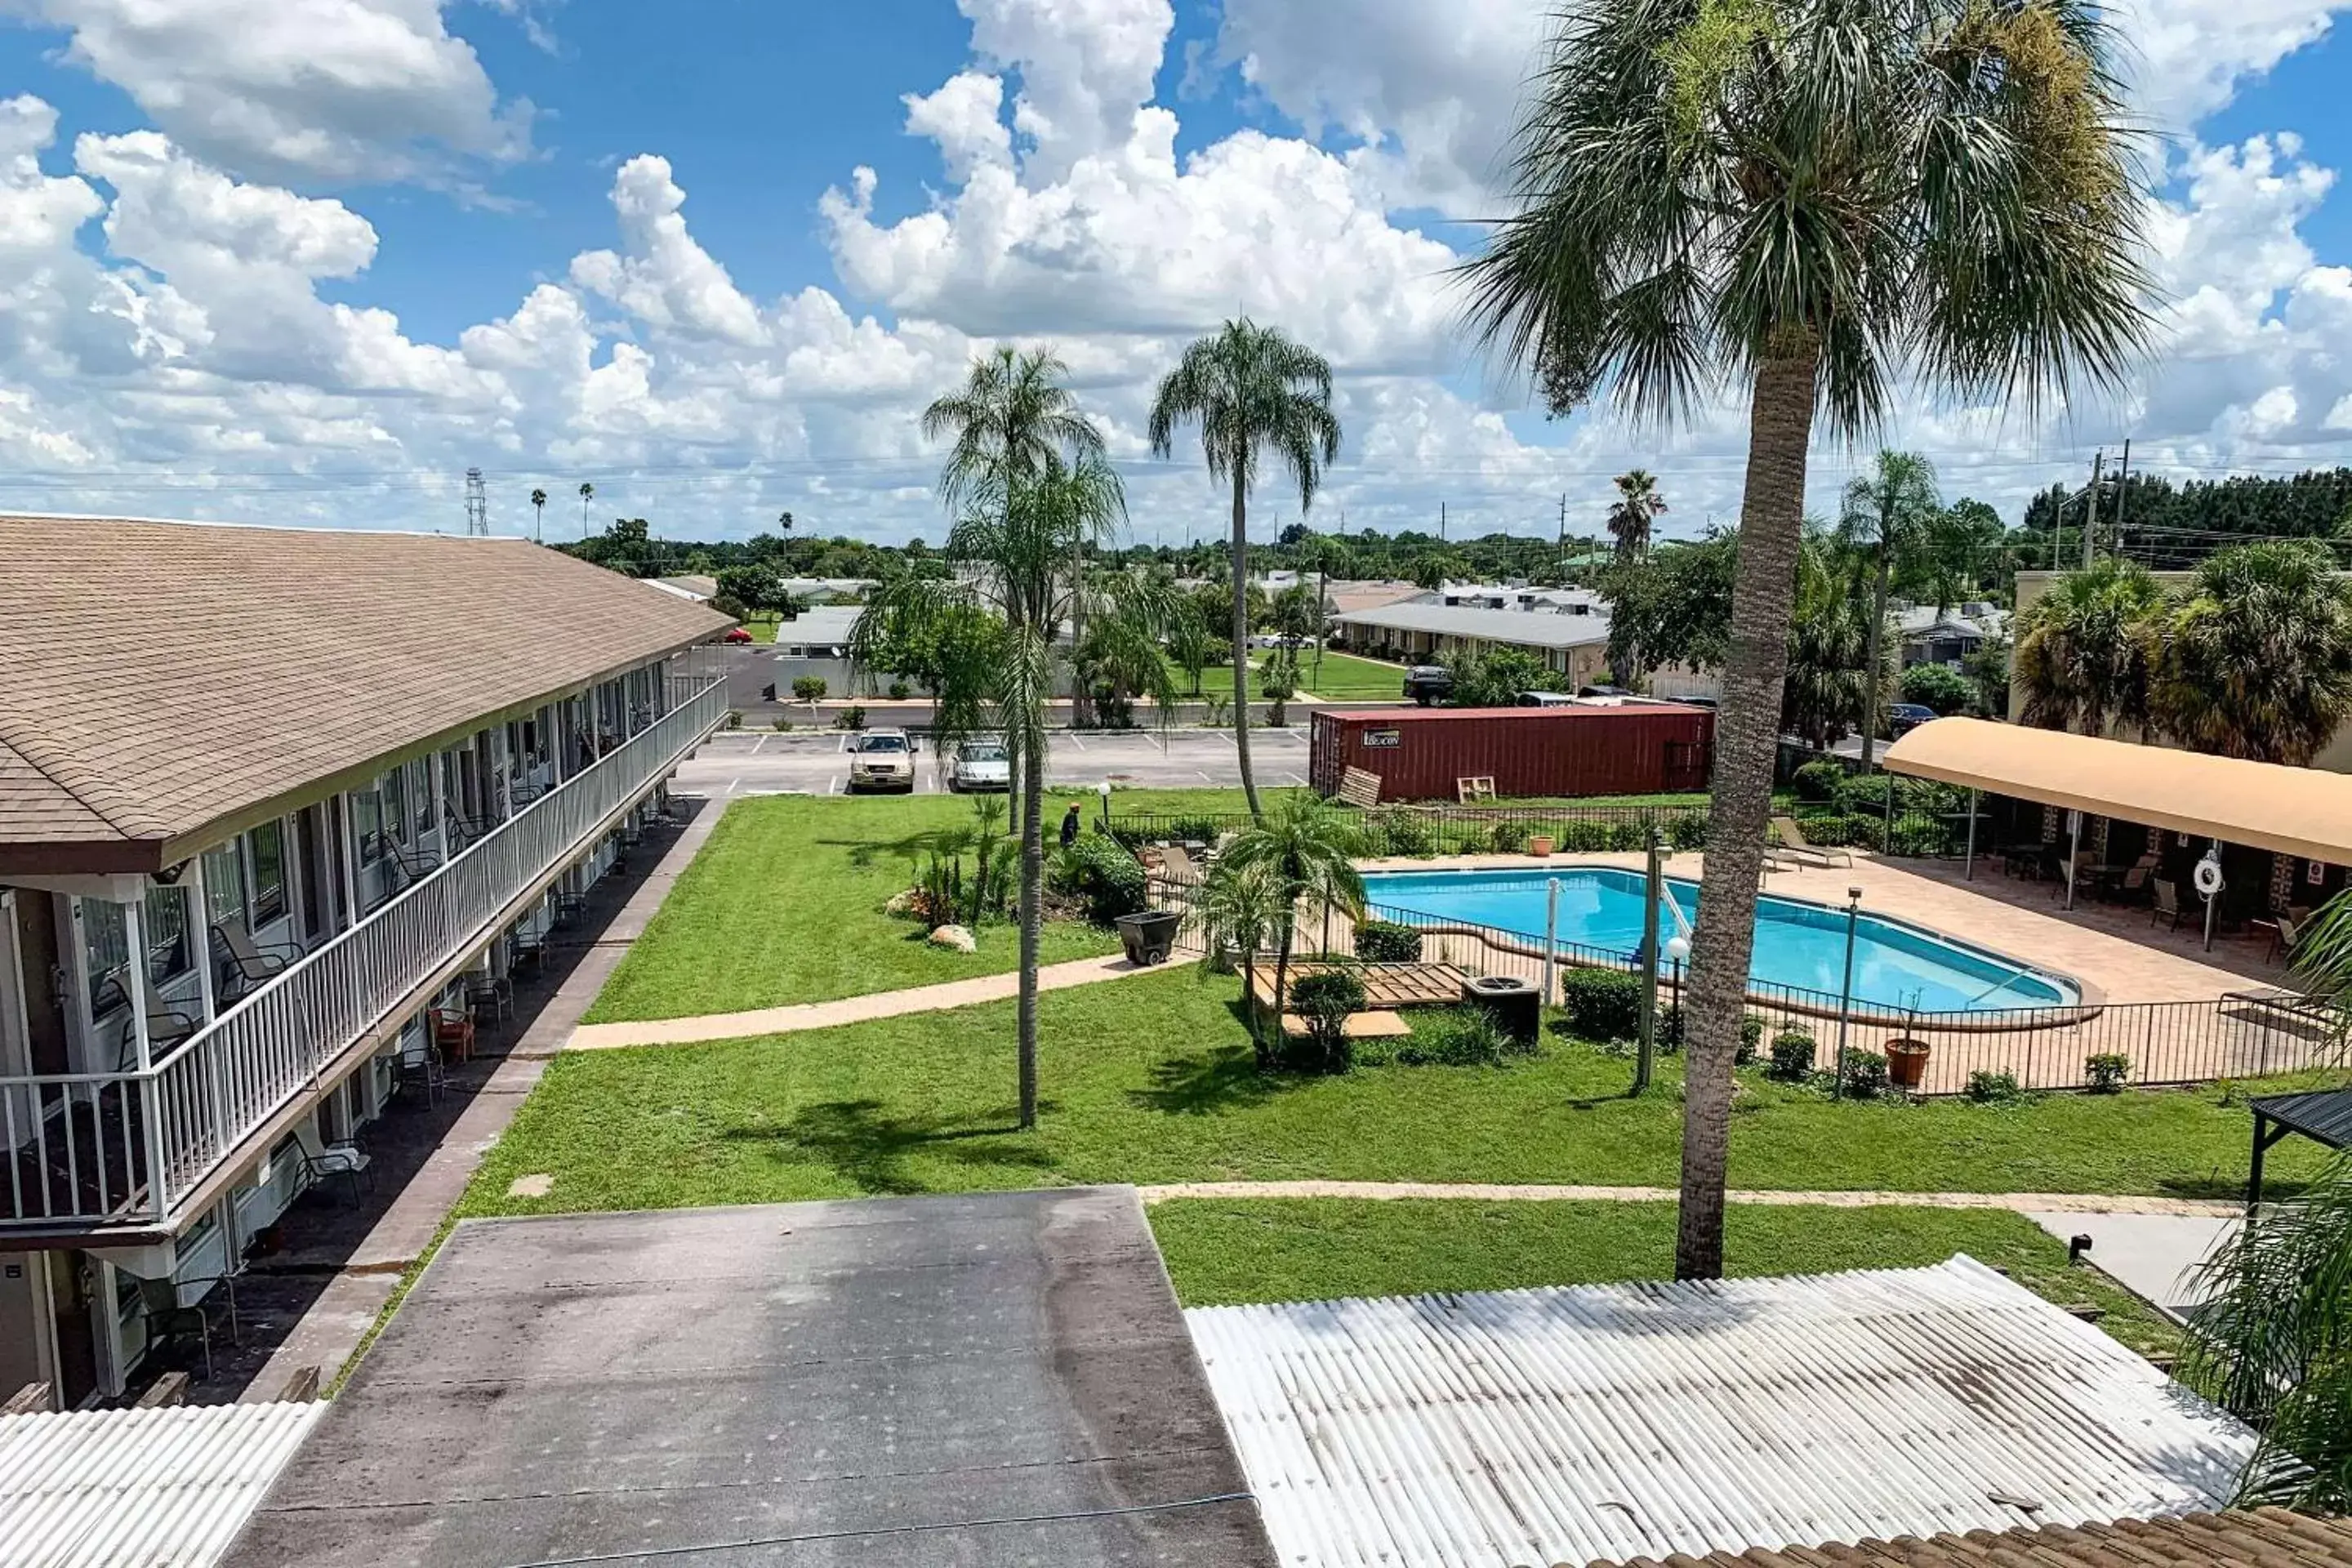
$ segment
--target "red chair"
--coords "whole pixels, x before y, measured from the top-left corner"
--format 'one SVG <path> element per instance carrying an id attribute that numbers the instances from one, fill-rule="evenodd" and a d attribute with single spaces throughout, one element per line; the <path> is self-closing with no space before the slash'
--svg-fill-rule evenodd
<path id="1" fill-rule="evenodd" d="M 446 1063 L 462 1063 L 470 1060 L 475 1038 L 475 1023 L 471 1016 L 437 1008 L 428 1011 L 428 1020 L 434 1044 Z"/>

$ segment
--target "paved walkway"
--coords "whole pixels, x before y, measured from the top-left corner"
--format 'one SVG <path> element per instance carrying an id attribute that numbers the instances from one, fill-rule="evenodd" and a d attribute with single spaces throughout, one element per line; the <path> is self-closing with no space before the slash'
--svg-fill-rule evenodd
<path id="1" fill-rule="evenodd" d="M 2199 1288 L 2194 1272 L 2223 1239 L 2234 1237 L 2243 1221 L 2235 1214 L 2187 1215 L 2122 1213 L 2094 1215 L 2035 1212 L 2028 1216 L 2062 1242 L 2084 1234 L 2093 1241 L 2086 1259 L 2176 1321 L 2184 1322 L 2208 1293 Z"/>
<path id="2" fill-rule="evenodd" d="M 830 1027 L 870 1020 L 957 1008 L 1015 997 L 1018 988 L 1017 972 L 1009 973 L 822 1002 L 668 1019 L 585 1025 L 572 1030 L 564 1049 L 593 1049 L 708 1042 Z M 1044 966 L 1038 973 L 1041 993 L 1161 971 L 1136 966 L 1120 956 L 1103 956 Z"/>
<path id="3" fill-rule="evenodd" d="M 1666 1202 L 1677 1199 L 1677 1190 L 1669 1187 L 1548 1184 L 1454 1184 L 1291 1180 L 1185 1183 L 1139 1187 L 1147 1205 L 1180 1199 L 1284 1199 L 1345 1198 L 1373 1200 L 1431 1199 L 1485 1201 L 1591 1201 Z M 2193 1216 L 2204 1223 L 2238 1215 L 2241 1206 L 2228 1202 L 2127 1195 L 1874 1191 L 1799 1191 L 1735 1190 L 1726 1194 L 1731 1203 L 1758 1205 L 1857 1207 L 1895 1206 L 2005 1210 L 2032 1215 L 2087 1215 Z"/>

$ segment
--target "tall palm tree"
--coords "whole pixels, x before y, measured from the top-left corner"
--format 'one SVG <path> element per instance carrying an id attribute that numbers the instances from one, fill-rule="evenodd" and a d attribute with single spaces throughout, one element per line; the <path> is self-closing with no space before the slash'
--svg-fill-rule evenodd
<path id="1" fill-rule="evenodd" d="M 2074 380 L 2119 382 L 2146 341 L 2143 203 L 2126 149 L 2108 20 L 2095 0 L 1747 0 L 1739 5 L 1566 0 L 1521 117 L 1511 168 L 1518 205 L 1468 268 L 1474 320 L 1488 344 L 1531 367 L 1552 408 L 1564 413 L 1605 391 L 1639 418 L 1673 419 L 1735 378 L 1748 391 L 1750 431 L 1729 658 L 1724 675 L 1702 910 L 1690 973 L 1678 1275 L 1719 1275 L 1734 1057 L 1744 1007 L 1811 431 L 1816 417 L 1849 439 L 1879 424 L 1898 367 L 1914 367 L 1933 390 L 1979 398 L 2064 393 Z"/>
<path id="2" fill-rule="evenodd" d="M 593 482 L 583 481 L 577 489 L 581 504 L 581 533 L 583 540 L 588 537 L 588 510 L 594 495 Z"/>
<path id="3" fill-rule="evenodd" d="M 961 390 L 934 401 L 923 417 L 927 436 L 953 436 L 939 484 L 942 498 L 958 515 L 943 553 L 976 569 L 960 578 L 902 573 L 880 584 L 851 630 L 852 662 L 870 667 L 936 626 L 951 606 L 982 605 L 1003 622 L 1001 639 L 951 639 L 942 649 L 935 706 L 935 745 L 947 746 L 984 730 L 1003 734 L 1020 799 L 1019 981 L 1017 1019 L 1020 1126 L 1033 1128 L 1036 1118 L 1036 999 L 1043 892 L 1043 789 L 1056 628 L 1076 614 L 1080 583 L 1068 565 L 1084 543 L 1108 539 L 1125 516 L 1124 489 L 1103 453 L 1101 437 L 1061 382 L 1062 363 L 1047 350 L 1020 353 L 1005 348 L 976 360 Z"/>
<path id="4" fill-rule="evenodd" d="M 2263 1434 L 2239 1481 L 2238 1506 L 2279 1506 L 2332 1514 L 2352 1510 L 2352 1165 L 2339 1158 L 2304 1194 L 2265 1205 L 2220 1245 L 2200 1269 L 2199 1282 L 2209 1298 L 2189 1320 L 2181 1376 L 2189 1386 L 2206 1390 Z"/>
<path id="5" fill-rule="evenodd" d="M 2155 721 L 2183 744 L 2208 753 L 2307 766 L 2352 713 L 2352 592 L 2336 576 L 2329 549 L 2314 541 L 2277 541 L 2238 546 L 2207 557 L 2180 601 L 2160 621 L 2148 697 Z"/>
<path id="6" fill-rule="evenodd" d="M 1362 847 L 1352 819 L 1327 806 L 1312 791 L 1300 790 L 1283 797 L 1275 812 L 1240 833 L 1219 858 L 1241 875 L 1263 867 L 1276 889 L 1279 910 L 1274 1004 L 1276 1039 L 1279 1041 L 1298 901 L 1319 891 L 1333 906 L 1354 918 L 1362 915 L 1366 897 L 1363 882 L 1352 861 Z"/>
<path id="7" fill-rule="evenodd" d="M 1923 550 L 1942 504 L 1932 463 L 1923 454 L 1880 449 L 1872 473 L 1853 479 L 1846 487 L 1838 531 L 1847 547 L 1874 555 L 1874 582 L 1864 664 L 1867 689 L 1862 713 L 1862 765 L 1865 774 L 1872 769 L 1881 700 L 1882 646 L 1889 586 L 1897 555 L 1911 556 Z"/>
<path id="8" fill-rule="evenodd" d="M 1621 563 L 1637 560 L 1647 553 L 1651 544 L 1654 521 L 1670 509 L 1657 491 L 1655 477 L 1638 468 L 1616 478 L 1612 482 L 1619 494 L 1607 515 L 1607 527 L 1615 542 L 1615 553 Z"/>
<path id="9" fill-rule="evenodd" d="M 1286 468 L 1298 489 L 1303 511 L 1310 508 L 1324 468 L 1338 459 L 1341 430 L 1331 406 L 1331 368 L 1326 360 L 1274 328 L 1261 328 L 1244 317 L 1188 346 L 1176 369 L 1160 382 L 1149 419 L 1149 439 L 1155 456 L 1172 456 L 1177 427 L 1197 419 L 1210 475 L 1231 485 L 1232 639 L 1235 741 L 1244 789 L 1253 817 L 1262 816 L 1248 745 L 1247 501 L 1264 454 L 1271 452 Z"/>
<path id="10" fill-rule="evenodd" d="M 2011 683 L 2024 696 L 2021 716 L 2026 724 L 2102 736 L 2116 723 L 2132 724 L 2145 732 L 2149 722 L 2150 654 L 2154 643 L 2153 624 L 2165 601 L 2162 588 L 2143 566 L 2105 558 L 2087 569 L 2063 576 L 2017 617 Z"/>
<path id="11" fill-rule="evenodd" d="M 534 511 L 534 542 L 543 542 L 543 510 L 549 497 L 543 488 L 535 488 L 530 492 L 530 500 Z"/>
<path id="12" fill-rule="evenodd" d="M 1295 901 L 1282 886 L 1274 868 L 1264 862 L 1239 866 L 1222 856 L 1211 868 L 1192 900 L 1192 913 L 1201 921 L 1202 945 L 1202 973 L 1219 969 L 1229 952 L 1238 960 L 1245 1007 L 1255 992 L 1255 966 L 1274 928 L 1295 918 Z M 1253 1044 L 1259 1067 L 1270 1066 L 1273 1058 L 1253 1016 Z"/>
<path id="13" fill-rule="evenodd" d="M 1872 672 L 1884 670 L 1864 604 L 1853 592 L 1849 576 L 1832 559 L 1823 542 L 1809 538 L 1801 552 L 1789 638 L 1788 668 L 1782 689 L 1781 730 L 1805 737 L 1816 748 L 1824 748 L 1872 714 L 1878 683 Z"/>

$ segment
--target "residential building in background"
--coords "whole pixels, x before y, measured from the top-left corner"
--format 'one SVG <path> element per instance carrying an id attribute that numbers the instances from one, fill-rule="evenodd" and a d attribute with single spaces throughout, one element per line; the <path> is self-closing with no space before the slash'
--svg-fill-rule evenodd
<path id="1" fill-rule="evenodd" d="M 1346 650 L 1407 663 L 1432 662 L 1450 655 L 1482 653 L 1495 647 L 1514 647 L 1530 654 L 1571 688 L 1607 681 L 1608 602 L 1588 589 L 1449 584 L 1439 590 L 1367 608 L 1347 610 L 1332 617 L 1333 632 Z"/>
<path id="2" fill-rule="evenodd" d="M 727 716 L 723 685 L 704 646 L 732 623 L 690 601 L 520 540 L 45 518 L 0 521 L 0 1396 L 42 1383 L 61 1408 L 122 1393 L 139 1370 L 151 1321 L 219 1288 L 257 1237 L 404 1082 L 431 1070 L 435 1010 L 455 1018 L 537 948 L 656 807 L 667 776 Z"/>

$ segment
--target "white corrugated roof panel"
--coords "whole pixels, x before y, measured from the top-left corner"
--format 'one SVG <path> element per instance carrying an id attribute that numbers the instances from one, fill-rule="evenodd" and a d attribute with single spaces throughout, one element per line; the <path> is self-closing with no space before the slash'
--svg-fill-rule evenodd
<path id="1" fill-rule="evenodd" d="M 10 1568 L 205 1568 L 215 1563 L 326 1406 L 323 1400 L 0 1416 L 0 1563 Z"/>
<path id="2" fill-rule="evenodd" d="M 1282 1561 L 1307 1568 L 1477 1568 L 1630 1559 L 2158 1516 L 2226 1506 L 2255 1436 L 2120 1344 L 1973 1259 L 1961 1257 L 1930 1268 L 1690 1284 L 1652 1283 L 1192 1310 L 1186 1318 Z"/>

